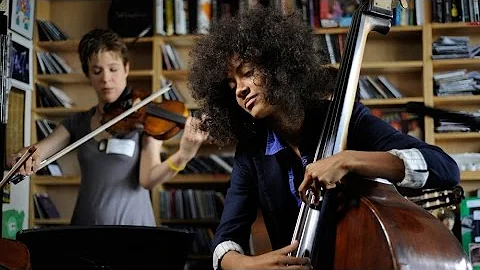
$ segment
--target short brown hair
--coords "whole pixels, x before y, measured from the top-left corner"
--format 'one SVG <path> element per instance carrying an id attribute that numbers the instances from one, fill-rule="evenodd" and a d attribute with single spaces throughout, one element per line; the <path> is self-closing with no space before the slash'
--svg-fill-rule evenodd
<path id="1" fill-rule="evenodd" d="M 110 51 L 118 53 L 118 55 L 122 58 L 124 66 L 129 62 L 128 57 L 128 50 L 126 45 L 121 38 L 117 33 L 110 29 L 95 28 L 83 36 L 78 46 L 78 51 L 80 59 L 83 73 L 88 77 L 88 62 L 91 57 L 103 51 Z"/>

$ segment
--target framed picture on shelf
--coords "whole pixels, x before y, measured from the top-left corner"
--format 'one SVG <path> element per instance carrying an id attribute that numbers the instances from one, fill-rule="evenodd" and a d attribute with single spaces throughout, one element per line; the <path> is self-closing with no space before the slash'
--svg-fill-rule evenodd
<path id="1" fill-rule="evenodd" d="M 3 13 L 5 13 L 5 16 L 8 11 L 8 6 L 9 6 L 8 4 L 10 0 L 0 0 L 0 14 Z"/>
<path id="2" fill-rule="evenodd" d="M 11 55 L 10 59 L 11 79 L 11 84 L 12 86 L 21 90 L 28 91 L 33 89 L 32 54 L 32 41 L 27 39 L 12 31 L 8 31 L 11 33 Z"/>
<path id="3" fill-rule="evenodd" d="M 34 6 L 35 8 L 34 0 L 11 0 L 10 11 L 11 9 L 10 18 L 10 29 L 23 36 L 28 39 L 32 40 L 33 35 L 34 21 Z"/>

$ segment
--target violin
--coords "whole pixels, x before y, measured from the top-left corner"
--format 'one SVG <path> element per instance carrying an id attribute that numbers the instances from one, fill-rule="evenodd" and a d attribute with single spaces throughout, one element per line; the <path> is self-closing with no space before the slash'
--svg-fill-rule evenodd
<path id="1" fill-rule="evenodd" d="M 162 102 L 153 102 L 133 113 L 107 129 L 108 132 L 115 136 L 119 135 L 123 135 L 139 128 L 143 129 L 143 132 L 159 140 L 168 140 L 176 135 L 184 128 L 186 120 L 190 112 L 183 102 L 171 100 L 167 100 Z M 115 102 L 104 105 L 104 114 L 101 121 L 102 124 L 109 121 L 134 105 L 136 101 L 144 99 L 146 95 L 142 90 L 127 87 L 119 98 Z"/>
<path id="2" fill-rule="evenodd" d="M 154 92 L 140 101 L 136 100 L 132 106 L 112 118 L 88 134 L 45 160 L 41 161 L 37 170 L 39 170 L 78 147 L 85 142 L 102 132 L 108 129 L 123 119 L 154 100 L 171 89 L 171 83 L 159 90 Z M 17 184 L 26 178 L 25 176 L 16 173 L 19 167 L 23 165 L 30 155 L 31 156 L 36 149 L 33 144 L 26 153 L 22 157 L 3 178 L 0 185 L 1 187 L 10 181 L 14 184 Z M 170 134 L 176 130 L 169 130 Z M 112 131 L 116 131 L 114 127 Z"/>

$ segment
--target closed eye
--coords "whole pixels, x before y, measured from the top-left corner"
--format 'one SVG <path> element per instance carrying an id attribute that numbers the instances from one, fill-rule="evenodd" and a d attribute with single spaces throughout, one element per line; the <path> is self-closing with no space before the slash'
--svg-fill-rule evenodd
<path id="1" fill-rule="evenodd" d="M 243 75 L 246 77 L 250 77 L 254 75 L 254 69 L 248 71 Z"/>

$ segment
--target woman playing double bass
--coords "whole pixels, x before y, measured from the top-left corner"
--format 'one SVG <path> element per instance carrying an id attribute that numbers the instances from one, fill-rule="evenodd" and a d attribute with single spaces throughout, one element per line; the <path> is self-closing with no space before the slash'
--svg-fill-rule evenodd
<path id="1" fill-rule="evenodd" d="M 291 241 L 302 198 L 310 186 L 334 188 L 346 173 L 355 173 L 365 177 L 387 179 L 396 186 L 416 188 L 437 187 L 451 187 L 459 183 L 459 171 L 455 162 L 442 149 L 398 132 L 382 120 L 371 115 L 366 107 L 359 103 L 355 103 L 349 126 L 347 150 L 312 163 L 325 114 L 329 92 L 334 86 L 335 78 L 329 70 L 323 66 L 327 58 L 325 51 L 317 51 L 314 46 L 314 36 L 308 25 L 304 24 L 299 14 L 284 15 L 273 9 L 260 6 L 242 15 L 225 19 L 213 24 L 209 34 L 199 40 L 192 50 L 192 65 L 189 78 L 194 98 L 200 101 L 206 120 L 201 128 L 209 132 L 218 143 L 236 143 L 237 147 L 233 172 L 220 223 L 216 231 L 213 243 L 213 269 L 307 269 L 311 268 L 309 259 L 288 256 L 299 244 Z M 262 211 L 273 251 L 259 256 L 249 256 L 248 250 L 251 225 L 255 219 L 259 207 Z"/>
<path id="2" fill-rule="evenodd" d="M 175 176 L 196 154 L 203 141 L 207 140 L 207 133 L 197 130 L 198 119 L 188 117 L 178 151 L 169 157 L 167 161 L 159 160 L 162 142 L 146 135 L 139 130 L 134 130 L 124 136 L 118 137 L 104 131 L 81 145 L 78 149 L 78 158 L 81 170 L 81 182 L 77 201 L 71 223 L 75 225 L 131 225 L 156 226 L 148 189 Z M 126 45 L 116 33 L 109 29 L 94 29 L 83 36 L 78 48 L 82 69 L 97 94 L 99 103 L 86 112 L 78 113 L 64 119 L 51 135 L 35 144 L 37 150 L 18 172 L 24 175 L 29 175 L 34 173 L 42 161 L 99 127 L 104 115 L 104 105 L 114 103 L 128 87 L 127 80 L 129 69 L 128 51 Z M 27 150 L 24 149 L 10 157 L 10 166 Z"/>

